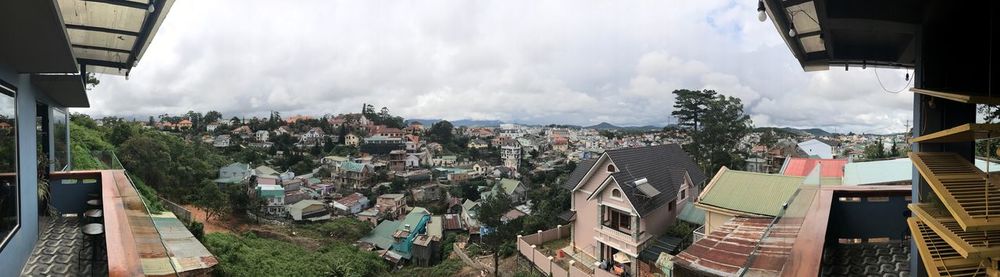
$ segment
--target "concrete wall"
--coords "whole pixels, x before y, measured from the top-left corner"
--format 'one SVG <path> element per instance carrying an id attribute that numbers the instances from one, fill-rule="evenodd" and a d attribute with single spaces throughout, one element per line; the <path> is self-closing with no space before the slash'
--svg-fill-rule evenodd
<path id="1" fill-rule="evenodd" d="M 705 222 L 704 224 L 705 228 L 705 235 L 707 235 L 717 228 L 717 227 L 721 226 L 734 217 L 729 215 L 714 212 L 710 211 L 706 211 Z"/>
<path id="2" fill-rule="evenodd" d="M 570 226 L 558 226 L 560 227 L 544 231 L 539 231 L 538 233 L 526 236 L 518 236 L 517 245 L 518 252 L 529 261 L 546 276 L 552 276 L 557 277 L 561 276 L 570 277 L 579 277 L 590 276 L 593 274 L 576 267 L 571 261 L 566 269 L 562 267 L 556 257 L 543 254 L 542 252 L 537 249 L 537 245 L 550 241 L 568 237 L 570 234 Z M 569 257 L 564 258 L 573 261 Z"/>
<path id="3" fill-rule="evenodd" d="M 574 224 L 572 241 L 576 248 L 593 256 L 597 256 L 599 244 L 594 238 L 596 232 L 594 229 L 600 225 L 597 201 L 586 201 L 589 195 L 600 186 L 610 173 L 607 170 L 607 166 L 611 163 L 609 158 L 595 165 L 594 171 L 590 178 L 583 180 L 584 184 L 578 190 L 573 193 L 573 209 L 577 212 Z"/>

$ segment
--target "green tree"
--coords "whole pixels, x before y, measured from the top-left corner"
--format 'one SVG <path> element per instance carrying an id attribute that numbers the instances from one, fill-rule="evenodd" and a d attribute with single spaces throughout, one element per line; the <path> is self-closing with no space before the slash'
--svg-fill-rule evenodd
<path id="1" fill-rule="evenodd" d="M 220 112 L 212 110 L 208 112 L 203 116 L 203 120 L 206 125 L 209 123 L 215 122 L 220 120 L 224 117 L 223 116 Z"/>
<path id="2" fill-rule="evenodd" d="M 869 160 L 883 159 L 887 157 L 887 154 L 884 148 L 883 140 L 880 138 L 874 142 L 870 144 L 865 146 L 864 151 L 865 158 Z"/>
<path id="3" fill-rule="evenodd" d="M 508 221 L 503 219 L 504 215 L 513 208 L 513 204 L 505 193 L 496 193 L 491 196 L 481 200 L 477 219 L 487 230 L 481 234 L 482 248 L 491 253 L 494 263 L 494 276 L 499 276 L 499 253 L 503 245 L 508 242 L 513 240 L 519 230 L 515 225 Z"/>
<path id="4" fill-rule="evenodd" d="M 439 143 L 443 145 L 452 143 L 454 137 L 453 133 L 454 127 L 448 120 L 442 120 L 437 122 L 432 125 L 429 131 L 429 140 Z"/>
<path id="5" fill-rule="evenodd" d="M 119 145 L 123 143 L 132 137 L 139 133 L 139 129 L 136 125 L 129 123 L 118 123 L 113 126 L 110 133 L 108 138 L 109 142 L 115 145 Z"/>
<path id="6" fill-rule="evenodd" d="M 674 110 L 671 114 L 677 118 L 679 122 L 678 125 L 692 129 L 696 131 L 700 129 L 703 119 L 704 114 L 710 109 L 709 105 L 716 97 L 717 93 L 712 90 L 692 90 L 683 89 L 674 91 L 675 97 Z"/>
<path id="7" fill-rule="evenodd" d="M 229 203 L 229 196 L 222 191 L 216 183 L 206 180 L 201 183 L 201 187 L 194 203 L 206 211 L 206 221 L 213 217 L 217 217 L 222 215 L 229 211 L 230 206 Z"/>
<path id="8" fill-rule="evenodd" d="M 749 116 L 744 112 L 742 103 L 739 98 L 721 95 L 711 90 L 699 91 L 680 90 L 673 92 L 677 95 L 678 103 L 674 103 L 677 109 L 673 112 L 690 131 L 692 142 L 684 146 L 685 150 L 694 157 L 709 175 L 723 166 L 737 169 L 741 169 L 745 163 L 746 153 L 739 150 L 740 142 L 752 129 L 752 123 Z"/>

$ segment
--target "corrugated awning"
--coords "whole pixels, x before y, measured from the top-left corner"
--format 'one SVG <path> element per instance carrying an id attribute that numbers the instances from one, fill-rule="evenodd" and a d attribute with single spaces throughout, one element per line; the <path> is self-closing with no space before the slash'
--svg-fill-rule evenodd
<path id="1" fill-rule="evenodd" d="M 174 0 L 57 0 L 73 54 L 81 65 L 86 65 L 85 71 L 120 75 L 127 75 L 129 71 L 142 56 L 172 5 Z"/>

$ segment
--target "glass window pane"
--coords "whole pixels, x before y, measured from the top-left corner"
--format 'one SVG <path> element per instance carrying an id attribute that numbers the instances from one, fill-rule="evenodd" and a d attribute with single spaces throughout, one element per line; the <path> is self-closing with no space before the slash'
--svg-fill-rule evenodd
<path id="1" fill-rule="evenodd" d="M 16 173 L 17 169 L 16 114 L 16 103 L 13 91 L 0 83 L 0 245 L 5 245 L 13 232 L 19 225 L 19 209 L 18 185 Z"/>
<path id="2" fill-rule="evenodd" d="M 59 109 L 53 109 L 52 115 L 52 132 L 54 144 L 54 170 L 60 171 L 68 164 L 69 152 L 68 146 L 67 113 Z"/>

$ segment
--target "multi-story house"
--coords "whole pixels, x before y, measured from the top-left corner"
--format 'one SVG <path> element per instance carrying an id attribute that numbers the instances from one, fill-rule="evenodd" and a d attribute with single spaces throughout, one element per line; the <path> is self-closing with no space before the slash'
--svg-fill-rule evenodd
<path id="1" fill-rule="evenodd" d="M 341 185 L 357 189 L 367 188 L 371 183 L 371 178 L 373 171 L 372 166 L 368 164 L 346 161 L 341 164 L 337 171 L 337 180 Z"/>
<path id="2" fill-rule="evenodd" d="M 503 161 L 503 165 L 516 171 L 520 165 L 521 156 L 522 152 L 519 143 L 515 140 L 506 140 L 508 141 L 501 146 L 501 158 Z"/>
<path id="3" fill-rule="evenodd" d="M 693 200 L 691 190 L 706 181 L 706 176 L 688 154 L 675 144 L 610 150 L 596 159 L 582 162 L 563 186 L 572 191 L 571 212 L 575 214 L 572 224 L 571 244 L 573 249 L 598 261 L 613 261 L 615 254 L 624 253 L 633 268 L 629 272 L 637 272 L 638 256 L 647 245 L 647 241 L 660 236 L 673 225 L 682 203 Z"/>
<path id="4" fill-rule="evenodd" d="M 389 165 L 389 169 L 396 172 L 403 171 L 406 167 L 407 152 L 404 150 L 392 150 L 389 154 L 388 159 Z"/>
<path id="5" fill-rule="evenodd" d="M 356 147 L 360 145 L 361 141 L 361 137 L 353 133 L 348 133 L 350 134 L 345 135 L 344 141 L 346 145 L 352 146 Z"/>
<path id="6" fill-rule="evenodd" d="M 405 200 L 405 196 L 402 194 L 384 194 L 379 196 L 376 200 L 376 207 L 380 214 L 381 214 L 388 218 L 395 218 L 402 214 L 406 210 L 407 206 Z"/>
<path id="7" fill-rule="evenodd" d="M 255 132 L 255 137 L 258 142 L 265 142 L 269 141 L 270 137 L 270 132 L 266 130 L 259 130 Z"/>

